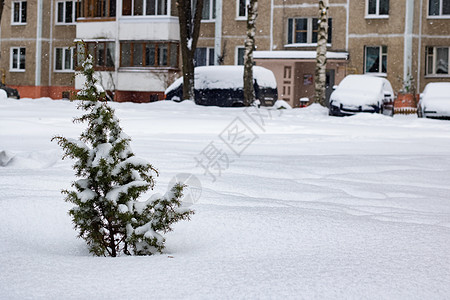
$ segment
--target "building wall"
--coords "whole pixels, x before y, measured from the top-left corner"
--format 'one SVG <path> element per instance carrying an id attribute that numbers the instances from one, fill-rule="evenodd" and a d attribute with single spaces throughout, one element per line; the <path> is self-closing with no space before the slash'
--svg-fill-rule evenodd
<path id="1" fill-rule="evenodd" d="M 315 50 L 315 46 L 292 45 L 288 45 L 287 39 L 288 31 L 288 19 L 301 17 L 306 18 L 317 18 L 319 13 L 317 1 L 313 0 L 298 1 L 292 0 L 282 1 L 284 0 L 275 0 L 273 13 L 274 17 L 273 24 L 273 43 L 272 50 Z M 329 51 L 345 51 L 346 47 L 346 0 L 337 0 L 330 3 L 329 16 L 332 20 L 332 40 L 331 47 L 327 47 Z"/>
<path id="2" fill-rule="evenodd" d="M 114 20 L 72 24 L 68 25 L 56 25 L 56 0 L 27 1 L 27 25 L 11 25 L 11 9 L 10 0 L 6 3 L 1 24 L 1 53 L 0 68 L 5 72 L 7 84 L 17 86 L 24 91 L 21 96 L 55 94 L 52 89 L 56 91 L 74 88 L 74 71 L 55 71 L 55 47 L 71 47 L 76 37 L 88 39 L 107 38 L 116 39 L 116 30 L 119 30 L 118 40 L 177 40 L 179 35 L 177 20 L 176 0 L 171 0 L 170 16 L 154 18 L 144 17 L 123 17 L 119 14 Z M 388 46 L 388 57 L 387 76 L 396 91 L 401 90 L 404 70 L 405 28 L 406 3 L 411 0 L 390 0 L 390 9 L 388 18 L 371 18 L 366 16 L 366 1 L 332 0 L 330 4 L 329 15 L 333 20 L 333 36 L 328 51 L 348 51 L 350 55 L 346 73 L 364 73 L 364 46 Z M 289 18 L 307 17 L 312 18 L 318 16 L 318 5 L 316 0 L 260 0 L 256 36 L 257 50 L 315 50 L 314 45 L 287 45 L 287 26 Z M 450 81 L 450 75 L 426 75 L 426 46 L 450 46 L 450 17 L 428 17 L 428 0 L 414 0 L 414 14 L 411 69 L 417 91 L 420 92 L 429 81 Z M 222 49 L 225 64 L 231 65 L 236 63 L 237 47 L 243 47 L 246 35 L 246 20 L 237 16 L 237 0 L 223 0 L 222 25 Z M 161 78 L 161 74 L 143 77 L 155 83 L 132 88 L 139 92 L 150 87 L 156 92 L 161 93 L 178 70 L 170 70 Z M 15 72 L 10 70 L 10 47 L 26 47 L 26 68 L 24 72 Z M 198 47 L 214 47 L 215 21 L 203 21 Z M 38 3 L 42 3 L 42 55 L 37 59 L 41 66 L 40 73 L 36 76 L 36 59 L 37 15 Z M 126 89 L 126 82 L 138 83 L 142 73 L 129 70 L 119 70 L 127 80 L 120 87 Z M 298 91 L 298 82 L 291 94 L 294 99 L 309 93 L 309 88 Z M 297 82 L 303 80 L 300 68 L 294 62 L 292 66 Z M 277 71 L 280 67 L 273 65 L 273 70 Z M 336 77 L 337 84 L 341 77 Z M 147 73 L 155 73 L 153 69 Z"/>
<path id="3" fill-rule="evenodd" d="M 222 29 L 221 27 L 222 37 L 221 45 L 222 51 L 222 56 L 224 53 L 224 65 L 232 65 L 236 64 L 237 54 L 237 47 L 244 47 L 246 36 L 246 19 L 238 17 L 237 10 L 238 0 L 223 0 L 222 15 Z M 258 0 L 258 16 L 256 22 L 257 32 L 255 38 L 257 50 L 269 50 L 270 40 L 270 19 L 271 15 L 270 10 L 270 0 Z M 202 21 L 201 35 L 199 38 L 198 47 L 214 47 L 215 27 L 215 21 Z"/>
<path id="4" fill-rule="evenodd" d="M 315 67 L 315 60 L 276 59 L 256 59 L 256 65 L 264 67 L 271 70 L 274 74 L 277 82 L 278 92 L 278 98 L 287 102 L 293 107 L 300 107 L 300 98 L 307 98 L 311 101 L 313 99 L 315 91 L 314 81 Z M 327 70 L 334 70 L 335 79 L 335 83 L 339 82 L 347 75 L 346 70 L 346 61 L 328 60 L 327 66 Z"/>
<path id="5" fill-rule="evenodd" d="M 420 72 L 421 78 L 419 81 L 419 91 L 423 91 L 426 84 L 430 82 L 435 82 L 450 81 L 450 75 L 426 75 L 426 46 L 443 46 L 450 47 L 450 16 L 444 17 L 436 17 L 428 16 L 428 6 L 427 8 L 428 1 L 424 1 L 422 9 L 422 18 L 421 20 L 422 30 L 419 36 L 420 41 L 417 42 L 417 46 L 420 47 L 421 57 L 416 56 L 417 65 L 420 61 Z M 420 19 L 419 15 L 417 19 Z M 420 5 L 420 0 L 418 1 Z"/>
<path id="6" fill-rule="evenodd" d="M 27 22 L 23 25 L 15 25 L 11 24 L 11 18 L 12 14 L 10 1 L 6 3 L 2 17 L 1 26 L 1 53 L 0 68 L 6 72 L 6 84 L 13 86 L 18 88 L 21 97 L 37 97 L 48 96 L 61 98 L 61 94 L 60 90 L 68 90 L 73 88 L 73 72 L 54 72 L 54 52 L 55 47 L 68 47 L 73 45 L 73 40 L 75 36 L 75 25 L 55 25 L 56 15 L 56 10 L 55 1 L 42 1 L 41 39 L 37 39 L 38 33 L 38 1 L 27 1 Z M 14 71 L 10 69 L 10 52 L 11 47 L 26 47 L 25 71 Z M 41 48 L 41 55 L 37 58 L 37 40 L 39 41 Z M 40 63 L 40 73 L 37 69 L 37 63 Z"/>
<path id="7" fill-rule="evenodd" d="M 307 98 L 312 100 L 314 96 L 315 61 L 277 59 L 279 60 L 257 60 L 258 65 L 266 66 L 274 72 L 277 79 L 279 98 L 288 102 L 292 107 L 300 107 L 300 98 Z M 316 51 L 316 44 L 288 44 L 288 20 L 298 18 L 318 18 L 319 12 L 318 2 L 314 0 L 297 1 L 293 0 L 274 0 L 273 11 L 273 24 L 272 51 L 290 50 L 299 51 Z M 331 2 L 328 14 L 332 21 L 331 33 L 332 38 L 331 43 L 327 48 L 328 51 L 346 51 L 346 29 L 347 15 L 346 0 L 339 0 Z M 335 78 L 335 83 L 338 83 L 345 77 L 346 71 L 333 62 L 329 60 L 327 65 L 327 69 L 334 70 Z M 340 65 L 346 65 L 345 61 L 340 63 Z M 286 78 L 288 74 L 290 74 L 292 78 Z"/>
<path id="8" fill-rule="evenodd" d="M 364 74 L 365 54 L 365 46 L 387 46 L 387 78 L 391 83 L 396 91 L 402 88 L 403 73 L 404 47 L 405 17 L 405 0 L 400 1 L 390 1 L 389 14 L 386 18 L 382 17 L 376 18 L 366 16 L 366 1 L 353 1 L 349 11 L 351 17 L 349 23 L 349 51 L 350 55 L 349 66 L 350 73 Z"/>
<path id="9" fill-rule="evenodd" d="M 405 8 L 408 0 L 400 0 L 398 1 L 390 1 L 389 17 L 376 19 L 368 18 L 365 15 L 365 1 L 352 1 L 349 9 L 351 17 L 349 24 L 349 50 L 350 56 L 349 67 L 349 71 L 355 73 L 364 73 L 364 46 L 375 45 L 386 45 L 388 48 L 388 64 L 387 79 L 392 83 L 393 87 L 396 92 L 402 90 L 404 77 L 405 23 L 406 12 Z M 426 84 L 433 81 L 450 81 L 450 75 L 443 75 L 435 76 L 426 75 L 426 46 L 450 46 L 450 17 L 432 17 L 428 16 L 428 0 L 415 0 L 414 2 L 411 73 L 414 79 L 413 86 L 413 90 L 418 93 L 422 91 Z"/>
<path id="10" fill-rule="evenodd" d="M 74 84 L 74 79 L 75 71 L 59 71 L 55 70 L 55 48 L 64 48 L 66 47 L 75 48 L 74 40 L 76 35 L 76 24 L 56 24 L 56 7 L 54 2 L 53 10 L 54 12 L 50 18 L 51 22 L 51 26 L 52 30 L 50 35 L 51 51 L 48 55 L 49 57 L 48 68 L 50 71 L 48 76 L 49 86 L 54 87 L 59 87 L 55 90 L 59 91 L 60 88 L 64 88 L 71 87 L 73 90 Z M 55 93 L 53 97 L 59 98 L 62 95 L 58 92 L 59 93 Z"/>

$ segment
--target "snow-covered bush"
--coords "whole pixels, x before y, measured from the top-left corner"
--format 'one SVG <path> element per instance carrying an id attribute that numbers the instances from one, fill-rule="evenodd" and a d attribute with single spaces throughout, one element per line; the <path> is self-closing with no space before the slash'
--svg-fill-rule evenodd
<path id="1" fill-rule="evenodd" d="M 172 223 L 189 218 L 193 211 L 181 208 L 181 201 L 184 185 L 177 184 L 165 195 L 156 195 L 145 201 L 139 201 L 140 196 L 154 186 L 153 176 L 158 174 L 155 168 L 148 162 L 135 156 L 130 147 L 130 138 L 122 130 L 112 108 L 107 105 L 104 91 L 97 83 L 94 74 L 91 55 L 83 64 L 82 74 L 87 78 L 84 88 L 78 93 L 77 98 L 80 102 L 77 107 L 87 112 L 73 122 L 87 122 L 87 127 L 78 140 L 58 136 L 54 137 L 65 153 L 64 157 L 75 159 L 74 169 L 79 180 L 72 183 L 74 190 L 63 190 L 67 201 L 76 205 L 69 211 L 75 228 L 79 231 L 79 236 L 87 242 L 90 252 L 98 256 L 117 256 L 121 254 L 149 255 L 163 251 L 165 239 L 162 234 L 171 230 Z"/>

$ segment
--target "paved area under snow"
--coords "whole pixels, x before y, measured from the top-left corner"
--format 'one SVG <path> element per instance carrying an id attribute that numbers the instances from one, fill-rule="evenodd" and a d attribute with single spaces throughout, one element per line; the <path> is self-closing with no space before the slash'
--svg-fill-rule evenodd
<path id="1" fill-rule="evenodd" d="M 137 155 L 150 161 L 160 172 L 155 191 L 164 192 L 170 180 L 178 173 L 192 173 L 200 179 L 203 187 L 200 200 L 192 207 L 196 212 L 191 221 L 177 224 L 174 231 L 167 235 L 167 254 L 147 257 L 96 258 L 89 255 L 82 240 L 77 239 L 67 212 L 71 204 L 64 202 L 59 190 L 69 187 L 74 177 L 70 161 L 60 161 L 62 151 L 49 139 L 58 134 L 76 138 L 85 126 L 71 124 L 71 118 L 81 113 L 71 101 L 23 100 L 0 100 L 0 223 L 0 299 L 75 299 L 224 298 L 389 299 L 446 299 L 450 293 L 450 122 L 403 116 L 362 115 L 345 118 L 327 117 L 327 111 L 319 107 L 278 111 L 261 110 L 258 116 L 254 110 L 201 107 L 188 103 L 161 102 L 150 104 L 113 103 L 125 132 L 132 137 L 131 146 Z M 207 160 L 214 152 L 216 161 Z M 208 167 L 207 175 L 201 165 Z"/>

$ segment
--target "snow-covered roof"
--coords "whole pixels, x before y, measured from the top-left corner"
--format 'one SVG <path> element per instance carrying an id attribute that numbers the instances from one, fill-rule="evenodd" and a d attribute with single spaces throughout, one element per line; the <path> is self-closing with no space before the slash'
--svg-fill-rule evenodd
<path id="1" fill-rule="evenodd" d="M 255 51 L 253 54 L 255 59 L 316 59 L 317 51 L 286 51 Z M 328 51 L 326 55 L 328 59 L 341 59 L 348 60 L 348 52 L 330 52 Z"/>

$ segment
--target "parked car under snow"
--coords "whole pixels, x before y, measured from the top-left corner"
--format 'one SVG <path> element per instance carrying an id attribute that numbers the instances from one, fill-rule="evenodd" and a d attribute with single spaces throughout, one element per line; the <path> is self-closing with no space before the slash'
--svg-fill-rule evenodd
<path id="1" fill-rule="evenodd" d="M 18 90 L 4 85 L 5 84 L 0 83 L 0 89 L 4 90 L 6 93 L 8 98 L 20 99 L 20 96 Z"/>
<path id="2" fill-rule="evenodd" d="M 418 105 L 417 110 L 418 117 L 420 117 L 450 119 L 450 82 L 435 82 L 433 83 L 428 83 L 420 97 Z"/>
<path id="3" fill-rule="evenodd" d="M 392 87 L 389 81 L 384 78 L 367 75 L 348 75 L 343 79 L 339 85 L 333 92 L 330 97 L 329 115 L 338 116 L 346 116 L 361 112 L 374 113 L 382 113 L 391 116 L 394 114 L 394 95 Z"/>
<path id="4" fill-rule="evenodd" d="M 243 106 L 244 97 L 243 90 L 243 66 L 205 66 L 205 67 L 195 67 L 195 103 L 199 105 L 229 107 L 234 107 Z M 278 97 L 276 80 L 272 71 L 262 67 L 254 66 L 253 71 L 255 94 L 261 105 L 266 106 L 273 106 Z M 165 96 L 167 100 L 181 101 L 183 98 L 183 77 L 176 80 L 173 84 L 169 86 L 165 92 Z"/>

